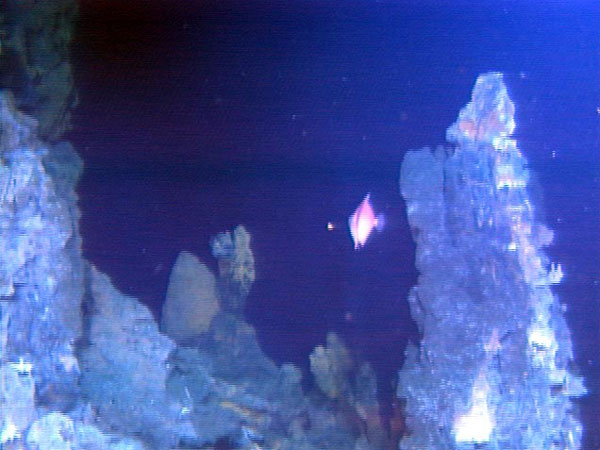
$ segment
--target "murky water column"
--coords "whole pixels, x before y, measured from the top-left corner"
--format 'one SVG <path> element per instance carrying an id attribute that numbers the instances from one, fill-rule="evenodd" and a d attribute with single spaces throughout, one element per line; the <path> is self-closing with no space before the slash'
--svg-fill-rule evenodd
<path id="1" fill-rule="evenodd" d="M 526 162 L 511 135 L 514 129 L 514 108 L 500 73 L 487 73 L 477 79 L 470 102 L 460 112 L 458 119 L 447 131 L 447 139 L 454 147 L 409 151 L 402 164 L 400 186 L 407 205 L 407 214 L 417 247 L 416 266 L 420 273 L 418 285 L 413 288 L 409 297 L 411 313 L 421 332 L 421 345 L 408 347 L 406 363 L 400 373 L 397 396 L 405 400 L 407 434 L 400 443 L 400 449 L 575 449 L 581 446 L 582 427 L 573 414 L 572 398 L 584 395 L 586 391 L 582 379 L 569 372 L 573 359 L 570 334 L 563 315 L 564 309 L 551 288 L 562 280 L 563 272 L 560 263 L 550 261 L 543 248 L 552 242 L 553 232 L 537 221 L 538 216 L 528 194 L 528 174 Z"/>

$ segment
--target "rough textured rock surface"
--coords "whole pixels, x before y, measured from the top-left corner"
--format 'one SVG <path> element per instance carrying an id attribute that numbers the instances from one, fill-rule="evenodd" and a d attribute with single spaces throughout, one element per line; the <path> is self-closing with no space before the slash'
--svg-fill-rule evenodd
<path id="1" fill-rule="evenodd" d="M 190 253 L 185 251 L 180 253 L 171 272 L 164 306 L 163 304 L 161 330 L 178 343 L 183 343 L 196 335 L 207 331 L 213 318 L 219 310 L 219 300 L 217 296 L 216 279 L 210 269 Z"/>
<path id="2" fill-rule="evenodd" d="M 132 439 L 118 437 L 114 434 L 105 434 L 93 425 L 75 421 L 70 416 L 57 412 L 51 412 L 34 422 L 28 431 L 25 441 L 29 448 L 37 450 L 143 450 L 147 448 L 139 441 Z"/>
<path id="3" fill-rule="evenodd" d="M 407 214 L 416 244 L 416 266 L 420 273 L 418 285 L 412 289 L 409 298 L 411 313 L 422 335 L 420 346 L 409 345 L 405 364 L 399 375 L 398 396 L 406 401 L 406 423 L 408 431 L 400 443 L 400 449 L 458 449 L 476 448 L 503 449 L 580 448 L 582 428 L 573 414 L 571 399 L 586 393 L 581 379 L 570 372 L 573 357 L 569 333 L 560 304 L 550 286 L 560 281 L 560 265 L 551 262 L 541 247 L 550 243 L 552 233 L 539 223 L 529 196 L 527 163 L 511 136 L 514 129 L 514 107 L 499 72 L 479 76 L 470 101 L 460 112 L 458 119 L 447 131 L 447 138 L 455 147 L 411 151 L 406 154 L 401 169 L 400 188 L 407 205 Z"/>
<path id="4" fill-rule="evenodd" d="M 310 355 L 310 369 L 317 385 L 322 392 L 332 399 L 343 397 L 348 395 L 350 391 L 349 378 L 349 373 L 353 367 L 353 362 L 349 352 L 337 335 L 333 333 L 328 333 L 326 346 L 317 346 Z"/>
<path id="5" fill-rule="evenodd" d="M 37 418 L 37 412 L 35 408 L 35 382 L 31 373 L 20 368 L 18 364 L 5 363 L 0 368 L 0 424 L 3 436 L 9 435 L 11 429 L 16 433 L 21 433 L 28 428 L 33 421 Z M 0 445 L 6 443 L 4 436 L 0 441 Z"/>
<path id="6" fill-rule="evenodd" d="M 4 449 L 144 449 L 143 445 L 135 440 L 106 435 L 89 423 L 96 422 L 96 414 L 85 408 L 79 387 L 80 365 L 75 353 L 86 329 L 82 312 L 82 300 L 84 296 L 84 264 L 81 254 L 81 241 L 78 231 L 79 214 L 76 203 L 75 185 L 82 171 L 82 163 L 70 144 L 63 142 L 50 146 L 37 139 L 37 121 L 17 111 L 11 93 L 0 90 L 0 397 L 0 446 Z"/>
<path id="7" fill-rule="evenodd" d="M 298 368 L 288 363 L 278 367 L 260 349 L 254 328 L 234 314 L 221 312 L 213 321 L 209 331 L 196 339 L 192 346 L 176 348 L 169 359 L 171 370 L 167 383 L 169 395 L 183 407 L 194 426 L 197 438 L 193 443 L 199 446 L 217 442 L 227 442 L 233 448 L 275 448 L 290 450 L 349 450 L 366 449 L 381 450 L 385 448 L 373 419 L 378 419 L 378 412 L 369 409 L 377 404 L 374 388 L 375 378 L 372 372 L 361 370 L 352 393 L 347 398 L 331 400 L 323 394 L 315 392 L 311 397 L 305 395 L 301 386 L 302 374 Z"/>
<path id="8" fill-rule="evenodd" d="M 77 11 L 77 2 L 73 0 L 54 0 L 32 1 L 7 0 L 2 3 L 0 18 L 1 49 L 0 54 L 0 88 L 12 90 L 16 98 L 18 107 L 35 117 L 39 124 L 39 137 L 54 142 L 58 141 L 64 132 L 70 128 L 70 114 L 77 101 L 74 88 L 69 53 Z"/>
<path id="9" fill-rule="evenodd" d="M 62 147 L 66 164 L 64 168 L 70 177 L 59 177 L 58 172 L 49 168 L 53 163 L 50 149 L 37 139 L 35 120 L 16 111 L 10 92 L 0 91 L 0 311 L 2 319 L 0 323 L 0 353 L 3 363 L 21 363 L 21 367 L 30 365 L 36 374 L 36 394 L 38 403 L 52 409 L 66 410 L 76 401 L 78 369 L 74 355 L 74 344 L 81 334 L 82 326 L 80 307 L 83 294 L 82 262 L 77 224 L 78 215 L 75 203 L 74 185 L 81 171 L 81 162 L 68 145 Z M 71 195 L 61 195 L 67 189 Z"/>
<path id="10" fill-rule="evenodd" d="M 218 312 L 187 344 L 193 348 L 176 348 L 172 341 L 160 333 L 151 312 L 137 300 L 117 292 L 107 277 L 82 261 L 77 226 L 78 215 L 74 187 L 82 167 L 69 143 L 59 143 L 50 150 L 35 138 L 36 121 L 15 111 L 10 95 L 0 95 L 1 116 L 0 215 L 0 289 L 0 321 L 2 385 L 0 411 L 0 444 L 6 449 L 120 449 L 217 448 L 221 447 L 326 450 L 382 448 L 369 441 L 369 418 L 339 408 L 326 396 L 307 397 L 302 390 L 300 370 L 288 363 L 279 367 L 261 351 L 254 329 L 243 320 L 240 309 L 254 278 L 254 262 L 249 246 L 249 236 L 242 227 L 224 237 L 230 253 L 221 254 L 222 276 L 230 291 L 233 312 Z M 208 280 L 210 299 L 216 299 L 215 281 L 210 271 L 196 260 L 191 280 L 198 280 L 198 266 Z M 373 404 L 368 394 L 360 404 Z"/>
<path id="11" fill-rule="evenodd" d="M 158 332 L 158 328 L 150 311 L 135 299 L 119 293 L 112 285 L 108 277 L 92 267 L 90 271 L 91 298 L 88 307 L 93 312 L 90 318 L 89 344 L 80 354 L 82 373 L 80 382 L 82 393 L 95 407 L 99 418 L 97 424 L 100 428 L 138 436 L 153 448 L 169 448 L 177 443 L 178 413 L 171 406 L 166 396 L 165 383 L 168 371 L 165 363 L 169 354 L 175 347 L 172 341 Z"/>
<path id="12" fill-rule="evenodd" d="M 220 233 L 211 240 L 212 255 L 218 260 L 220 277 L 218 284 L 222 306 L 225 311 L 243 316 L 245 304 L 252 285 L 255 279 L 255 263 L 253 253 L 250 245 L 251 235 L 242 224 L 234 229 L 233 233 L 229 232 Z"/>

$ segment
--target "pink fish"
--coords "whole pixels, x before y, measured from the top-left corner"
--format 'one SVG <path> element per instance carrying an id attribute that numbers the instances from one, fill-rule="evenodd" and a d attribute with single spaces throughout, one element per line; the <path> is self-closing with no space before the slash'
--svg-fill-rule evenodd
<path id="1" fill-rule="evenodd" d="M 370 203 L 370 192 L 359 205 L 354 213 L 350 216 L 349 221 L 350 234 L 354 242 L 354 249 L 356 250 L 364 246 L 369 236 L 374 228 L 381 232 L 385 224 L 385 219 L 383 214 L 375 215 L 372 205 Z"/>

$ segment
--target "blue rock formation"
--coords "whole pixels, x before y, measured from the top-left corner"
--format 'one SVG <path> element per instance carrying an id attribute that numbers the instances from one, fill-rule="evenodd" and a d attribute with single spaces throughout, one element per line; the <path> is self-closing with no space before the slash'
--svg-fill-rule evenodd
<path id="1" fill-rule="evenodd" d="M 77 226 L 78 214 L 75 203 L 74 185 L 82 169 L 81 161 L 68 144 L 59 144 L 57 152 L 37 139 L 37 124 L 35 120 L 16 111 L 12 95 L 7 91 L 0 91 L 0 318 L 0 355 L 3 365 L 19 362 L 30 366 L 36 376 L 36 401 L 51 409 L 64 409 L 73 405 L 77 397 L 77 378 L 79 374 L 74 354 L 74 345 L 82 330 L 80 307 L 83 294 L 83 262 L 80 252 L 80 239 Z M 62 160 L 60 172 L 56 165 L 57 158 Z"/>
<path id="2" fill-rule="evenodd" d="M 70 48 L 78 12 L 78 2 L 74 0 L 54 0 L 50 2 L 24 2 L 17 0 L 5 0 L 0 9 L 0 88 L 9 89 L 13 92 L 18 109 L 26 112 L 37 120 L 37 136 L 45 141 L 58 142 L 64 133 L 70 129 L 71 113 L 78 101 L 77 94 L 74 87 L 70 56 Z"/>
<path id="3" fill-rule="evenodd" d="M 219 233 L 211 239 L 211 248 L 213 256 L 218 260 L 219 268 L 219 289 L 222 310 L 241 315 L 244 310 L 245 303 L 255 278 L 254 257 L 250 245 L 251 236 L 243 225 L 238 225 L 233 232 L 227 232 Z"/>
<path id="4" fill-rule="evenodd" d="M 132 450 L 180 448 L 270 448 L 314 450 L 372 449 L 372 418 L 345 411 L 323 396 L 309 397 L 303 392 L 301 370 L 290 364 L 278 366 L 261 351 L 254 329 L 243 320 L 242 308 L 255 275 L 249 235 L 240 225 L 231 233 L 220 233 L 213 241 L 213 251 L 219 262 L 223 296 L 229 308 L 211 320 L 209 329 L 184 348 L 160 333 L 149 309 L 134 298 L 119 293 L 108 277 L 83 260 L 77 222 L 79 217 L 74 189 L 83 165 L 70 145 L 65 142 L 50 146 L 38 139 L 36 120 L 17 111 L 11 94 L 0 90 L 0 448 L 49 450 L 94 448 L 112 450 Z M 375 375 L 362 371 L 356 402 L 370 407 L 374 401 Z"/>
<path id="5" fill-rule="evenodd" d="M 409 346 L 405 365 L 399 374 L 398 397 L 406 400 L 407 435 L 401 440 L 400 449 L 552 449 L 575 449 L 581 446 L 582 428 L 573 414 L 572 398 L 586 393 L 582 380 L 569 371 L 573 358 L 570 335 L 560 302 L 550 288 L 562 278 L 561 265 L 550 261 L 542 248 L 552 242 L 553 233 L 537 220 L 528 192 L 526 161 L 511 136 L 514 128 L 514 109 L 500 73 L 487 73 L 477 79 L 470 103 L 461 110 L 457 121 L 447 130 L 447 139 L 455 146 L 407 152 L 401 168 L 400 188 L 407 205 L 407 215 L 417 245 L 416 266 L 420 273 L 418 285 L 413 288 L 409 297 L 412 316 L 417 323 L 422 337 L 419 347 Z"/>

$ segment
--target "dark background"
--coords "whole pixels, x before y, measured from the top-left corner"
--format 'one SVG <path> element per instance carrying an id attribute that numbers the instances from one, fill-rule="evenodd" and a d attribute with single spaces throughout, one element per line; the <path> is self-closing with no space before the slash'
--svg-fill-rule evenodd
<path id="1" fill-rule="evenodd" d="M 405 341 L 416 336 L 405 301 L 409 288 L 416 283 L 413 245 L 398 187 L 399 166 L 406 149 L 444 144 L 445 131 L 468 100 L 478 73 L 502 70 L 517 110 L 515 138 L 537 176 L 543 196 L 534 200 L 546 223 L 556 231 L 555 245 L 548 250 L 552 260 L 562 263 L 567 276 L 556 290 L 568 307 L 567 318 L 572 330 L 577 361 L 593 395 L 581 401 L 588 434 L 585 448 L 599 448 L 597 433 L 599 371 L 600 287 L 600 64 L 599 19 L 596 2 L 533 3 L 437 2 L 313 2 L 83 1 L 74 51 L 76 79 L 80 100 L 71 137 L 86 164 L 79 188 L 85 256 L 111 277 L 120 290 L 139 298 L 159 316 L 169 272 L 179 251 L 188 249 L 214 268 L 209 246 L 210 236 L 243 223 L 251 233 L 258 277 L 248 300 L 247 317 L 256 327 L 263 349 L 278 362 L 293 361 L 306 369 L 308 353 L 332 330 L 339 331 L 359 357 L 371 361 L 379 374 L 383 399 L 389 408 L 394 374 L 401 365 Z M 348 216 L 369 191 L 375 210 L 387 214 L 387 229 L 372 236 L 364 250 L 354 251 L 346 225 Z M 338 226 L 327 232 L 329 220 Z"/>

